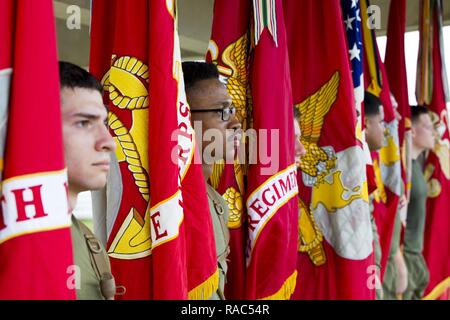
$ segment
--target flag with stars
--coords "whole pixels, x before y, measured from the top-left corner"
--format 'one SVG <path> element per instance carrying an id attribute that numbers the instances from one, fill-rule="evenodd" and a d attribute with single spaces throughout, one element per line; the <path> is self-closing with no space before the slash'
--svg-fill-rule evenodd
<path id="1" fill-rule="evenodd" d="M 363 148 L 366 164 L 369 193 L 376 188 L 375 183 L 372 166 L 372 160 L 370 155 L 370 151 L 366 142 L 363 122 L 364 114 L 364 109 L 363 107 L 365 86 L 364 85 L 363 60 L 364 60 L 363 42 L 361 22 L 360 5 L 358 0 L 341 0 L 341 5 L 344 21 L 344 25 L 346 33 L 348 48 L 354 91 L 355 103 L 355 107 L 357 111 L 357 119 L 356 136 Z"/>
<path id="2" fill-rule="evenodd" d="M 348 47 L 349 49 L 349 56 L 354 90 L 355 100 L 355 104 L 357 112 L 357 137 L 363 144 L 365 138 L 362 132 L 363 131 L 362 120 L 363 116 L 362 111 L 362 106 L 364 99 L 364 88 L 363 65 L 363 48 L 361 24 L 360 11 L 359 3 L 355 0 L 341 0 L 341 4 L 343 15 Z"/>

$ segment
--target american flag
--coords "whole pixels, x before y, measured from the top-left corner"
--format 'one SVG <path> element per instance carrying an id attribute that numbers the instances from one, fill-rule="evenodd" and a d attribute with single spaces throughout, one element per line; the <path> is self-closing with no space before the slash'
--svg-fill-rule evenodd
<path id="1" fill-rule="evenodd" d="M 361 143 L 364 150 L 367 164 L 371 164 L 372 163 L 369 149 L 365 141 L 363 122 L 363 106 L 365 86 L 364 85 L 363 62 L 363 39 L 361 23 L 361 10 L 359 0 L 341 0 L 341 5 L 343 17 L 343 21 L 346 34 L 350 64 L 354 89 L 355 103 L 355 107 L 357 111 L 357 138 Z"/>
<path id="2" fill-rule="evenodd" d="M 363 47 L 361 21 L 360 8 L 359 0 L 341 0 L 341 4 L 344 22 L 344 25 L 346 32 L 349 56 L 351 66 L 356 105 L 359 114 L 358 121 L 361 121 L 361 109 L 364 98 L 363 58 Z"/>

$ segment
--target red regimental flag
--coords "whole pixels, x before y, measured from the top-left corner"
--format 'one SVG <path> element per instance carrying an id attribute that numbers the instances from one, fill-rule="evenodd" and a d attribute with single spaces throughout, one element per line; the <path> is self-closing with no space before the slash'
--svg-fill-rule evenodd
<path id="1" fill-rule="evenodd" d="M 116 153 L 119 172 L 112 172 L 108 188 L 117 192 L 107 191 L 106 220 L 107 246 L 117 284 L 126 287 L 125 299 L 167 299 L 208 298 L 216 290 L 218 283 L 217 265 L 211 218 L 209 213 L 201 167 L 192 163 L 196 148 L 189 110 L 185 97 L 178 38 L 175 22 L 175 1 L 156 1 L 142 0 L 130 2 L 97 0 L 93 3 L 91 59 L 91 70 L 102 82 L 106 92 L 105 98 L 110 108 L 109 125 L 118 146 Z"/>
<path id="2" fill-rule="evenodd" d="M 445 103 L 450 101 L 450 97 L 444 94 L 449 91 L 445 80 L 445 76 L 442 30 L 442 1 L 433 1 L 431 11 L 433 27 L 433 33 L 429 36 L 433 38 L 432 59 L 432 91 L 431 102 L 428 106 L 431 118 L 438 133 L 438 140 L 434 149 L 430 152 L 425 164 L 424 174 L 428 184 L 428 193 L 426 221 L 424 236 L 424 248 L 423 253 L 429 269 L 430 277 L 429 284 L 425 292 L 425 299 L 437 299 L 450 288 L 450 216 L 447 209 L 450 198 L 450 153 L 449 148 L 450 140 L 448 110 Z"/>
<path id="3" fill-rule="evenodd" d="M 248 299 L 289 299 L 294 291 L 297 277 L 296 263 L 298 216 L 297 198 L 298 190 L 294 160 L 294 139 L 293 106 L 291 89 L 289 63 L 282 1 L 253 1 L 254 22 L 252 35 L 256 43 L 250 61 L 250 86 L 253 104 L 252 108 L 253 128 L 256 132 L 258 139 L 257 164 L 250 163 L 248 175 L 248 186 L 246 202 L 248 221 L 246 291 Z M 253 148 L 249 152 L 256 152 Z"/>
<path id="4" fill-rule="evenodd" d="M 355 102 L 341 8 L 338 0 L 329 1 L 285 1 L 284 8 L 289 52 L 294 103 L 301 113 L 300 123 L 302 134 L 301 140 L 306 149 L 306 155 L 302 158 L 299 179 L 300 205 L 298 270 L 299 274 L 294 299 L 373 299 L 375 294 L 375 270 L 373 266 L 372 234 L 370 221 L 366 175 L 366 159 L 357 135 Z"/>
<path id="5" fill-rule="evenodd" d="M 251 6 L 249 1 L 233 0 L 217 0 L 214 4 L 214 13 L 211 38 L 206 59 L 217 64 L 221 79 L 225 81 L 229 93 L 237 110 L 237 115 L 245 131 L 249 127 L 250 119 L 247 113 L 249 106 L 247 99 L 249 94 L 248 85 L 248 72 L 247 68 L 249 49 L 249 34 L 250 12 Z M 214 165 L 212 176 L 210 180 L 212 185 L 227 201 L 230 213 L 228 224 L 230 235 L 230 252 L 228 258 L 227 281 L 225 285 L 225 298 L 230 299 L 245 299 L 245 249 L 246 231 L 244 222 L 246 217 L 243 199 L 244 191 L 244 167 L 242 163 L 218 163 Z"/>
<path id="6" fill-rule="evenodd" d="M 52 1 L 48 0 L 40 1 L 25 0 L 17 1 L 0 1 L 0 32 L 2 40 L 0 46 L 0 112 L 2 124 L 0 137 L 2 168 L 0 226 L 0 299 L 75 299 L 74 271 L 70 227 L 67 197 L 67 174 L 64 165 L 56 39 Z M 42 76 L 45 75 L 46 81 L 34 81 L 30 85 L 30 73 Z M 37 26 L 35 16 L 40 18 Z"/>
<path id="7" fill-rule="evenodd" d="M 266 160 L 255 154 L 255 150 L 250 150 L 257 159 L 258 163 L 250 163 L 248 174 L 248 187 L 246 191 L 246 203 L 248 227 L 247 233 L 242 227 L 244 209 L 240 205 L 240 198 L 243 192 L 243 168 L 238 164 L 217 164 L 211 181 L 228 202 L 231 213 L 229 223 L 231 238 L 230 268 L 228 272 L 227 297 L 255 299 L 289 299 L 295 287 L 296 275 L 297 211 L 296 195 L 297 191 L 293 153 L 293 130 L 292 103 L 283 15 L 280 1 L 253 1 L 253 18 L 251 14 L 251 1 L 216 1 L 212 37 L 208 52 L 208 59 L 216 63 L 237 109 L 237 114 L 245 130 L 251 128 L 257 131 L 259 151 L 271 156 L 269 165 L 261 164 Z M 246 232 L 248 236 L 246 243 L 246 260 L 245 289 L 243 272 L 244 258 L 243 246 Z M 249 31 L 250 19 L 254 19 L 254 32 Z M 288 142 L 286 148 L 276 148 L 284 141 Z M 251 41 L 256 42 L 249 50 Z M 269 67 L 276 64 L 276 68 Z M 256 40 L 249 37 L 255 36 Z"/>

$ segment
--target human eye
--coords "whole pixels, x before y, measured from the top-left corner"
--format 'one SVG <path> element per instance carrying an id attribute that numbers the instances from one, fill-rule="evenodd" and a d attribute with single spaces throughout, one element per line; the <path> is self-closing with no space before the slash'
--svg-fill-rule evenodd
<path id="1" fill-rule="evenodd" d="M 224 113 L 228 115 L 230 115 L 232 112 L 230 107 L 225 107 L 223 110 Z"/>
<path id="2" fill-rule="evenodd" d="M 75 126 L 79 128 L 89 128 L 91 126 L 91 122 L 92 121 L 84 119 L 86 120 L 80 120 L 75 123 Z"/>

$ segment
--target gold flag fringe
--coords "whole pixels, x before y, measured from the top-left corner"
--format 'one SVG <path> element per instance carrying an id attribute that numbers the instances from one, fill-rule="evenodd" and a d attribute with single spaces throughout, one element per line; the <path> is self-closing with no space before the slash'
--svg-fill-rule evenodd
<path id="1" fill-rule="evenodd" d="M 445 290 L 450 288 L 450 277 L 448 277 L 437 285 L 428 295 L 422 298 L 422 300 L 435 300 L 439 298 L 445 291 Z"/>
<path id="2" fill-rule="evenodd" d="M 189 291 L 188 295 L 188 299 L 191 300 L 206 300 L 210 299 L 214 292 L 216 292 L 218 288 L 219 284 L 219 271 L 217 268 L 216 270 L 212 276 L 211 276 L 205 281 L 190 291 Z"/>
<path id="3" fill-rule="evenodd" d="M 261 300 L 289 300 L 291 297 L 295 289 L 296 285 L 297 275 L 297 271 L 296 271 L 290 276 L 289 276 L 280 289 L 274 294 L 270 296 L 260 299 Z"/>

